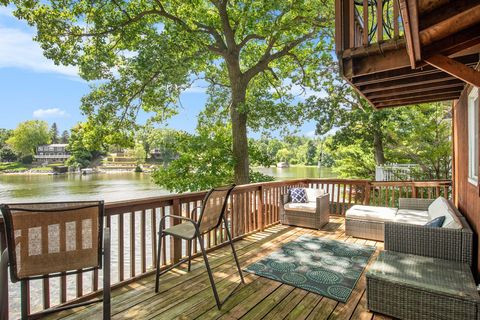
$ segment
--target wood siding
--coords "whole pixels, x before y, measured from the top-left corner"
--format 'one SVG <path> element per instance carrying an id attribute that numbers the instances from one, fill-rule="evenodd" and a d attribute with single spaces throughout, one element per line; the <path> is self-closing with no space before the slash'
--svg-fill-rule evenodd
<path id="1" fill-rule="evenodd" d="M 479 261 L 480 255 L 480 248 L 478 245 L 478 236 L 480 229 L 480 191 L 478 187 L 468 182 L 468 96 L 473 87 L 467 86 L 460 97 L 458 101 L 454 102 L 453 113 L 453 127 L 454 149 L 454 183 L 455 203 L 459 209 L 466 217 L 477 235 L 475 242 L 474 252 L 476 252 L 475 266 L 476 272 L 475 276 L 478 282 L 480 279 L 480 265 Z"/>

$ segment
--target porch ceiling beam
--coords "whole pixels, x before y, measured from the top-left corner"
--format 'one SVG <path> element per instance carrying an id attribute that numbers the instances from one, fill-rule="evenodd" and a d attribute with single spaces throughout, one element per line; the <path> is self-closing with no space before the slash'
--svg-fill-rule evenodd
<path id="1" fill-rule="evenodd" d="M 440 39 L 444 38 L 460 31 L 471 27 L 480 22 L 480 0 L 457 0 L 435 10 L 427 15 L 423 16 L 420 20 L 420 32 L 419 34 L 420 42 L 423 46 L 428 45 Z"/>
<path id="2" fill-rule="evenodd" d="M 416 77 L 421 75 L 436 74 L 443 72 L 432 66 L 425 64 L 425 66 L 421 68 L 413 70 L 409 67 L 405 67 L 397 69 L 379 72 L 371 74 L 353 77 L 352 81 L 355 85 L 360 86 L 381 82 L 397 80 L 401 79 L 406 78 Z M 457 61 L 467 65 L 474 66 L 479 62 L 479 57 L 478 53 L 476 53 L 455 58 Z"/>
<path id="3" fill-rule="evenodd" d="M 452 79 L 454 80 L 449 80 L 437 83 L 433 85 L 431 83 L 427 84 L 417 85 L 409 87 L 402 89 L 390 89 L 372 93 L 367 95 L 370 99 L 385 98 L 391 97 L 392 95 L 399 94 L 409 94 L 424 93 L 429 91 L 433 89 L 444 89 L 448 90 L 453 89 L 463 90 L 465 84 L 457 79 Z"/>
<path id="4" fill-rule="evenodd" d="M 447 37 L 422 48 L 422 54 L 424 58 L 430 56 L 434 54 L 442 54 L 446 56 L 450 56 L 467 49 L 472 47 L 480 43 L 480 23 L 474 26 L 451 35 Z"/>
<path id="5" fill-rule="evenodd" d="M 392 95 L 388 97 L 376 98 L 374 99 L 370 97 L 371 100 L 374 104 L 390 102 L 393 102 L 397 100 L 413 99 L 434 98 L 440 96 L 451 95 L 455 95 L 459 96 L 461 94 L 463 87 L 459 88 L 449 89 L 442 89 L 426 91 L 418 93 L 403 93 L 401 92 L 397 95 Z"/>
<path id="6" fill-rule="evenodd" d="M 455 60 L 439 54 L 435 54 L 425 60 L 429 64 L 451 75 L 476 87 L 480 87 L 480 72 L 473 69 Z"/>
<path id="7" fill-rule="evenodd" d="M 420 45 L 419 32 L 418 9 L 416 0 L 398 0 L 399 4 L 400 12 L 402 17 L 404 28 L 404 32 L 407 44 L 407 52 L 409 57 L 410 65 L 412 69 L 417 66 L 417 62 L 421 61 L 421 49 Z"/>
<path id="8" fill-rule="evenodd" d="M 422 99 L 418 98 L 412 99 L 398 100 L 390 102 L 380 103 L 376 104 L 375 107 L 380 109 L 381 108 L 400 106 L 405 106 L 423 103 L 434 102 L 453 100 L 458 99 L 459 95 L 443 95 L 445 96 L 426 97 Z"/>
<path id="9" fill-rule="evenodd" d="M 346 61 L 350 61 L 351 69 L 346 71 L 344 75 L 351 79 L 354 77 L 371 74 L 388 70 L 393 70 L 409 66 L 410 64 L 408 55 L 405 49 L 395 50 L 387 51 L 382 54 L 378 54 L 359 58 L 346 59 Z"/>
<path id="10" fill-rule="evenodd" d="M 386 90 L 391 89 L 402 89 L 419 85 L 428 84 L 432 84 L 449 80 L 457 79 L 449 74 L 442 72 L 438 73 L 429 75 L 424 75 L 408 78 L 392 81 L 386 81 L 365 86 L 360 87 L 361 91 L 367 94 L 373 92 L 377 92 Z"/>

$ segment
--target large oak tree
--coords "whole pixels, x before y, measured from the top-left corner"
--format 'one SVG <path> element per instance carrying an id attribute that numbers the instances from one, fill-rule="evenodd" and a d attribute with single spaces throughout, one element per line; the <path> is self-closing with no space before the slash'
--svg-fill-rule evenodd
<path id="1" fill-rule="evenodd" d="M 297 122 L 305 115 L 294 106 L 299 89 L 316 89 L 321 83 L 321 74 L 330 71 L 321 67 L 331 54 L 334 4 L 332 0 L 241 0 L 67 0 L 11 0 L 17 9 L 14 14 L 37 28 L 36 40 L 40 42 L 46 56 L 61 64 L 78 66 L 82 77 L 87 80 L 95 80 L 91 93 L 83 98 L 82 106 L 98 136 L 107 136 L 113 144 L 122 132 L 126 133 L 134 127 L 139 110 L 149 112 L 154 120 L 162 120 L 178 111 L 179 95 L 199 79 L 208 82 L 211 91 L 228 91 L 228 106 L 231 125 L 235 183 L 249 182 L 249 170 L 247 129 L 276 128 L 288 122 Z"/>

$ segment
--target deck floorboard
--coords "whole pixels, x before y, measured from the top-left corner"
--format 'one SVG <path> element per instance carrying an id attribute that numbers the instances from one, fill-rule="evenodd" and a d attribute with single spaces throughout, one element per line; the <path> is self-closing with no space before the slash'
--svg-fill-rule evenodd
<path id="1" fill-rule="evenodd" d="M 382 315 L 373 314 L 367 309 L 365 292 L 366 280 L 363 273 L 347 303 L 341 303 L 320 295 L 248 273 L 244 273 L 246 283 L 237 288 L 232 296 L 226 301 L 221 310 L 217 310 L 201 256 L 192 261 L 192 272 L 187 272 L 185 266 L 173 270 L 162 276 L 159 295 L 154 293 L 154 276 L 148 276 L 112 291 L 112 319 L 272 319 L 298 319 L 302 320 L 317 319 L 390 319 Z M 383 249 L 383 243 L 349 237 L 345 235 L 343 218 L 333 216 L 328 224 L 321 230 L 315 230 L 277 225 L 238 241 L 235 244 L 240 263 L 244 267 L 275 251 L 283 244 L 294 239 L 303 234 L 310 234 L 353 243 L 374 245 L 379 249 Z M 227 296 L 239 284 L 239 278 L 229 247 L 223 247 L 208 254 L 221 300 Z M 101 303 L 64 311 L 50 315 L 48 319 L 74 320 L 79 319 L 101 319 Z"/>

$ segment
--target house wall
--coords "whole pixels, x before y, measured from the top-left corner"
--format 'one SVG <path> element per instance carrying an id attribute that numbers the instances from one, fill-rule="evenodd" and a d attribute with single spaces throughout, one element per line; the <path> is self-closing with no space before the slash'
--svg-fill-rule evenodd
<path id="1" fill-rule="evenodd" d="M 476 261 L 475 268 L 477 272 L 476 275 L 477 283 L 480 278 L 480 247 L 478 244 L 478 237 L 480 230 L 480 191 L 478 187 L 468 182 L 468 104 L 468 95 L 472 89 L 472 86 L 467 86 L 458 100 L 453 105 L 453 127 L 454 155 L 453 164 L 454 170 L 453 174 L 454 190 L 454 201 L 459 210 L 464 214 L 477 235 L 477 239 L 475 239 L 474 254 L 476 254 Z"/>

